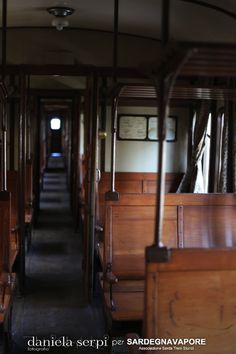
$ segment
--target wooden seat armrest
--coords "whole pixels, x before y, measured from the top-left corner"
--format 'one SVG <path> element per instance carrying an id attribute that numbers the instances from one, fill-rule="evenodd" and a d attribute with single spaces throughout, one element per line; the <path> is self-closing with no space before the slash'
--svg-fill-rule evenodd
<path id="1" fill-rule="evenodd" d="M 14 233 L 19 231 L 19 227 L 17 224 L 15 227 L 11 229 L 11 232 Z"/>
<path id="2" fill-rule="evenodd" d="M 8 289 L 11 289 L 13 282 L 12 275 L 9 273 L 5 273 L 1 275 L 0 284 L 1 293 L 0 296 L 0 313 L 4 313 L 6 309 L 5 306 L 5 296 L 8 292 Z"/>
<path id="3" fill-rule="evenodd" d="M 97 232 L 103 232 L 104 230 L 103 226 L 98 224 L 95 226 L 96 233 Z"/>
<path id="4" fill-rule="evenodd" d="M 5 309 L 4 302 L 5 304 L 5 300 L 6 288 L 7 288 L 6 284 L 0 284 L 1 291 L 0 306 L 0 313 L 4 313 Z"/>
<path id="5" fill-rule="evenodd" d="M 117 283 L 118 282 L 118 278 L 113 274 L 112 269 L 112 265 L 111 263 L 107 263 L 106 268 L 106 272 L 104 274 L 104 280 L 108 282 L 109 286 L 109 291 L 110 303 L 110 307 L 111 311 L 113 311 L 115 310 L 115 306 L 113 296 L 113 285 Z"/>
<path id="6" fill-rule="evenodd" d="M 111 285 L 116 284 L 118 282 L 118 278 L 110 271 L 108 272 L 106 272 L 104 278 L 105 282 L 106 281 Z"/>

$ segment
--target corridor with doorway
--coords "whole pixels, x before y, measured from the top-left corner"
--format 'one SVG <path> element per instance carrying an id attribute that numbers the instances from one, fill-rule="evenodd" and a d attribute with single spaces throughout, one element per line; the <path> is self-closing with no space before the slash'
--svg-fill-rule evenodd
<path id="1" fill-rule="evenodd" d="M 13 354 L 22 354 L 28 352 L 27 341 L 33 337 L 49 339 L 53 336 L 57 338 L 66 337 L 74 341 L 81 338 L 101 338 L 104 334 L 103 310 L 99 296 L 95 298 L 94 305 L 88 305 L 85 301 L 82 268 L 82 237 L 74 231 L 70 209 L 70 196 L 68 190 L 67 179 L 63 156 L 50 156 L 48 166 L 43 179 L 43 188 L 40 195 L 40 211 L 37 226 L 33 232 L 31 249 L 26 258 L 26 292 L 25 297 L 17 296 L 13 309 L 13 322 L 12 326 L 13 344 Z M 64 349 L 66 353 L 84 353 L 80 348 L 73 347 Z M 63 353 L 63 348 L 50 348 L 50 353 Z M 85 353 L 93 352 L 93 347 L 90 351 L 86 349 Z"/>

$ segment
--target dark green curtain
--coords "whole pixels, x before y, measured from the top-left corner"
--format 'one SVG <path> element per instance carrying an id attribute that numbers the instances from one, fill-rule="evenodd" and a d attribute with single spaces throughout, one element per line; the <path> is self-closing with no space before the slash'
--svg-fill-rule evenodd
<path id="1" fill-rule="evenodd" d="M 218 192 L 225 193 L 229 193 L 236 192 L 236 102 L 226 102 L 224 112 L 224 122 L 222 138 L 222 145 L 221 162 L 221 166 L 219 182 Z"/>
<path id="2" fill-rule="evenodd" d="M 191 193 L 195 192 L 197 193 L 202 192 L 201 186 L 198 182 L 201 178 L 202 173 L 201 164 L 203 154 L 205 146 L 207 127 L 211 105 L 211 101 L 207 100 L 201 100 L 198 104 L 196 112 L 196 119 L 194 128 L 192 132 L 192 152 L 190 161 L 187 167 L 187 170 L 178 188 L 177 193 Z"/>

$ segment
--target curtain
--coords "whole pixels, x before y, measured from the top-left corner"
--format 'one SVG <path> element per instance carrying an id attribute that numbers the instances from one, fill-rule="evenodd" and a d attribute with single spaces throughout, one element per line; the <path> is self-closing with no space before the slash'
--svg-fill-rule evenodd
<path id="1" fill-rule="evenodd" d="M 236 102 L 228 102 L 228 100 L 225 104 L 224 115 L 224 123 L 222 137 L 222 145 L 221 162 L 221 166 L 219 182 L 219 186 L 217 192 L 225 193 L 236 192 Z"/>
<path id="2" fill-rule="evenodd" d="M 185 174 L 178 188 L 177 193 L 187 193 L 185 192 L 199 193 L 203 192 L 203 186 L 202 163 L 202 157 L 204 152 L 205 144 L 207 129 L 207 125 L 209 117 L 210 109 L 211 105 L 211 101 L 207 100 L 202 100 L 199 104 L 197 108 L 195 119 L 195 123 L 192 129 L 192 152 L 190 161 Z"/>

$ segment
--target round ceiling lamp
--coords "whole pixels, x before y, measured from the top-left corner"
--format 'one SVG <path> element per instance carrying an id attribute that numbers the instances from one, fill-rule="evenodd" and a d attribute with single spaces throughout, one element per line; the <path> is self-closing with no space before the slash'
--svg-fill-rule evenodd
<path id="1" fill-rule="evenodd" d="M 55 28 L 59 31 L 63 30 L 64 27 L 68 27 L 69 25 L 69 21 L 65 18 L 68 16 L 73 14 L 75 10 L 73 8 L 65 7 L 61 7 L 57 6 L 59 7 L 53 7 L 47 8 L 48 13 L 54 16 L 55 17 L 52 21 L 52 26 L 57 27 Z"/>

